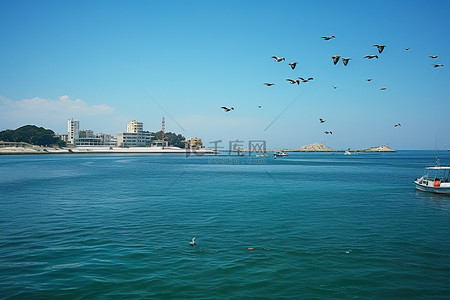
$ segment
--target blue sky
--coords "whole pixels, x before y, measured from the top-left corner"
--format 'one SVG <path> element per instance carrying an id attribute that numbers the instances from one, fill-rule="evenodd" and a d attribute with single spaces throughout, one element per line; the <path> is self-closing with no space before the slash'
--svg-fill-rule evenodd
<path id="1" fill-rule="evenodd" d="M 448 51 L 450 44 L 450 1 L 287 1 L 281 2 L 263 1 L 14 1 L 2 0 L 0 7 L 0 131 L 32 123 L 63 134 L 67 129 L 67 118 L 79 119 L 81 128 L 112 134 L 125 130 L 126 123 L 134 119 L 144 122 L 144 130 L 159 131 L 163 115 L 167 121 L 166 129 L 188 137 L 197 136 L 208 142 L 220 139 L 224 141 L 266 139 L 269 147 L 294 148 L 320 141 L 335 149 L 370 147 L 388 143 L 393 149 L 429 149 L 450 147 L 450 84 Z M 352 58 L 347 66 L 333 64 L 331 58 L 334 54 Z M 383 44 L 387 46 L 378 59 L 368 60 L 362 57 L 378 53 L 373 44 Z M 286 78 L 314 77 L 307 84 L 289 85 Z M 286 61 L 275 63 L 273 55 L 285 57 Z M 220 106 L 235 107 L 234 111 L 225 113 Z M 335 35 L 335 39 L 323 41 L 320 36 Z M 287 64 L 292 61 L 299 62 L 294 71 Z M 275 82 L 273 87 L 265 87 L 263 82 Z M 441 63 L 445 67 L 433 68 L 432 63 Z M 439 55 L 436 60 L 429 59 L 428 55 Z M 333 135 L 324 135 L 325 130 L 333 131 Z M 318 118 L 324 118 L 327 122 L 320 124 Z"/>

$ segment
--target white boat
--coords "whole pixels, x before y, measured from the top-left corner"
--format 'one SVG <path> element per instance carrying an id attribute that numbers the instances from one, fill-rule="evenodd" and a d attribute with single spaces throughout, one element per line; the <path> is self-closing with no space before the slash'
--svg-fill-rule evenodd
<path id="1" fill-rule="evenodd" d="M 289 156 L 286 152 L 282 151 L 278 151 L 274 153 L 274 156 L 284 157 Z"/>
<path id="2" fill-rule="evenodd" d="M 344 155 L 351 155 L 351 152 L 348 150 L 347 149 L 344 153 Z"/>
<path id="3" fill-rule="evenodd" d="M 257 157 L 268 157 L 267 153 L 265 152 L 263 154 L 259 154 L 255 156 Z"/>
<path id="4" fill-rule="evenodd" d="M 414 182 L 416 184 L 416 188 L 422 191 L 437 193 L 446 194 L 450 194 L 450 181 L 449 183 L 450 166 L 438 166 L 433 167 L 429 167 L 425 168 L 424 175 L 420 178 L 416 178 Z"/>

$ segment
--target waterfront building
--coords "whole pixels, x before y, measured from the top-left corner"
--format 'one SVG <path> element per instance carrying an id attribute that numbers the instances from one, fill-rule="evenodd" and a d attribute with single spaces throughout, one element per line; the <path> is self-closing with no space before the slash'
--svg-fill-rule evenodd
<path id="1" fill-rule="evenodd" d="M 67 136 L 68 134 L 68 138 L 67 142 L 72 144 L 75 145 L 75 141 L 79 138 L 79 122 L 78 120 L 70 119 L 68 121 L 68 131 Z"/>
<path id="2" fill-rule="evenodd" d="M 193 137 L 185 141 L 185 148 L 188 149 L 194 149 L 196 150 L 205 148 L 203 145 L 202 140 L 196 137 Z"/>
<path id="3" fill-rule="evenodd" d="M 148 146 L 150 143 L 152 135 L 151 132 L 143 130 L 143 123 L 133 120 L 127 124 L 126 132 L 119 132 L 117 135 L 117 146 L 122 147 L 139 147 Z"/>

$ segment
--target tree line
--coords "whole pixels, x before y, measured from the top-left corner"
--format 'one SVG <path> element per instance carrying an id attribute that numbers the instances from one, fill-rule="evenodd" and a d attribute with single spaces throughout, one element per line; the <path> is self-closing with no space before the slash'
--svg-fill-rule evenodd
<path id="1" fill-rule="evenodd" d="M 43 128 L 44 127 L 38 127 L 34 125 L 26 125 L 21 127 L 14 130 L 10 129 L 6 130 L 0 132 L 0 141 L 9 142 L 21 142 L 28 143 L 33 145 L 48 146 L 58 144 L 60 147 L 65 146 L 66 143 L 58 138 L 52 130 Z"/>

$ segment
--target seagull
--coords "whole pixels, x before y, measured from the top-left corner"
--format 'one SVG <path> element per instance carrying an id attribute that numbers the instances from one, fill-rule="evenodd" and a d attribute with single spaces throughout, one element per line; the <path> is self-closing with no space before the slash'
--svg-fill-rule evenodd
<path id="1" fill-rule="evenodd" d="M 404 49 L 407 51 L 410 50 L 410 47 Z"/>
<path id="2" fill-rule="evenodd" d="M 402 126 L 400 125 L 402 124 L 398 123 L 393 126 L 396 127 Z"/>
<path id="3" fill-rule="evenodd" d="M 320 118 L 319 119 L 320 123 L 324 123 L 326 121 L 324 119 Z"/>
<path id="4" fill-rule="evenodd" d="M 332 134 L 332 132 L 330 131 L 326 131 L 323 133 L 328 134 Z"/>
<path id="5" fill-rule="evenodd" d="M 311 80 L 313 80 L 313 78 L 311 77 L 306 79 L 299 77 L 298 77 L 301 81 L 302 83 L 306 83 Z"/>
<path id="6" fill-rule="evenodd" d="M 194 237 L 190 243 L 189 244 L 189 245 L 194 246 L 196 245 L 195 241 L 196 237 Z"/>
<path id="7" fill-rule="evenodd" d="M 286 59 L 283 57 L 282 58 L 275 56 L 270 57 L 273 58 L 274 58 L 276 62 L 280 62 Z"/>
<path id="8" fill-rule="evenodd" d="M 274 83 L 264 83 L 264 85 L 268 86 L 272 86 L 276 84 Z"/>
<path id="9" fill-rule="evenodd" d="M 297 83 L 299 86 L 300 81 L 299 80 L 287 79 L 285 79 L 291 83 L 289 84 L 293 84 Z"/>
<path id="10" fill-rule="evenodd" d="M 383 91 L 386 90 L 388 89 L 385 87 L 379 89 Z"/>
<path id="11" fill-rule="evenodd" d="M 352 251 L 353 250 L 348 250 L 347 249 L 346 254 L 350 254 Z"/>
<path id="12" fill-rule="evenodd" d="M 335 66 L 337 64 L 340 58 L 341 57 L 337 55 L 333 55 L 335 56 L 332 56 L 332 60 L 333 60 Z"/>
<path id="13" fill-rule="evenodd" d="M 324 39 L 322 40 L 330 40 L 336 37 L 334 36 L 325 36 L 320 38 Z"/>
<path id="14" fill-rule="evenodd" d="M 363 58 L 366 58 L 370 59 L 377 58 L 378 60 L 378 56 L 376 55 L 368 55 Z"/>
<path id="15" fill-rule="evenodd" d="M 337 86 L 333 86 L 334 89 L 337 89 Z"/>
<path id="16" fill-rule="evenodd" d="M 434 56 L 429 56 L 431 59 L 435 59 L 439 57 L 436 55 Z"/>
<path id="17" fill-rule="evenodd" d="M 262 106 L 260 105 L 258 105 L 258 108 L 262 108 Z"/>
<path id="18" fill-rule="evenodd" d="M 377 47 L 379 53 L 381 54 L 386 46 L 384 45 L 378 45 L 376 44 L 372 46 Z"/>
<path id="19" fill-rule="evenodd" d="M 233 107 L 229 108 L 223 106 L 220 108 L 224 109 L 225 112 L 229 112 L 230 111 L 235 109 Z"/>
<path id="20" fill-rule="evenodd" d="M 365 80 L 369 82 L 373 80 L 372 78 L 368 78 L 368 79 Z"/>
<path id="21" fill-rule="evenodd" d="M 292 62 L 288 64 L 290 65 L 292 69 L 295 69 L 297 62 Z"/>
<path id="22" fill-rule="evenodd" d="M 443 67 L 445 65 L 441 64 L 434 64 L 433 67 L 435 68 L 439 67 Z"/>
<path id="23" fill-rule="evenodd" d="M 348 63 L 348 61 L 352 58 L 343 58 L 341 59 L 345 67 Z"/>

